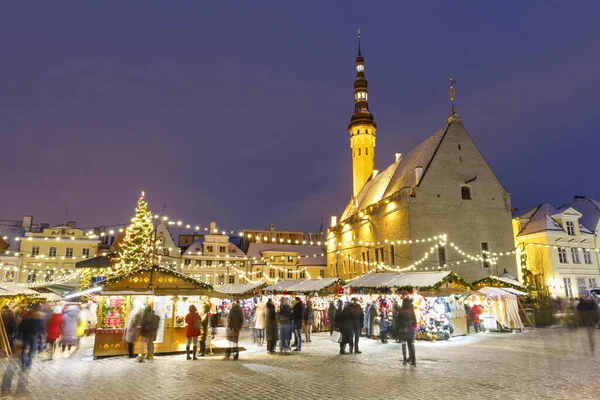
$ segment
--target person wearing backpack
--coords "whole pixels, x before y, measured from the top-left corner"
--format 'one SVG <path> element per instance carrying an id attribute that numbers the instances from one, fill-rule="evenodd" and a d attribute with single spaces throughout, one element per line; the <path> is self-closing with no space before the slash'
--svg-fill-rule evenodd
<path id="1" fill-rule="evenodd" d="M 156 339 L 158 329 L 160 321 L 160 317 L 154 312 L 150 305 L 147 305 L 144 310 L 142 315 L 141 326 L 141 331 L 142 341 L 147 343 L 147 359 L 152 360 L 154 355 L 154 342 Z M 143 354 L 140 353 L 139 362 L 143 362 Z"/>
<path id="2" fill-rule="evenodd" d="M 189 306 L 189 313 L 186 315 L 185 320 L 187 324 L 186 331 L 187 344 L 186 347 L 186 359 L 189 360 L 193 359 L 197 361 L 197 352 L 198 336 L 201 334 L 202 322 L 200 315 L 199 315 L 196 307 L 193 304 Z M 192 357 L 190 357 L 190 345 L 193 340 L 193 346 Z"/>

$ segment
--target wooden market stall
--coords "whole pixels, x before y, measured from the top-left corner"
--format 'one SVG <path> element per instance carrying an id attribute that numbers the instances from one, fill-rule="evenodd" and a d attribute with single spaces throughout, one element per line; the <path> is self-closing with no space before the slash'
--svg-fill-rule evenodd
<path id="1" fill-rule="evenodd" d="M 189 305 L 194 304 L 200 310 L 201 296 L 218 297 L 224 296 L 213 290 L 211 285 L 197 280 L 169 269 L 156 265 L 148 268 L 138 269 L 126 274 L 107 279 L 95 284 L 103 286 L 98 297 L 99 301 L 98 314 L 98 327 L 95 331 L 94 358 L 126 354 L 127 348 L 123 338 L 127 321 L 130 315 L 141 311 L 146 305 L 150 305 L 160 318 L 159 328 L 155 345 L 155 353 L 163 353 L 184 351 L 186 343 L 185 332 L 185 316 L 188 312 Z"/>
<path id="2" fill-rule="evenodd" d="M 463 299 L 475 292 L 470 291 L 471 285 L 455 273 L 448 271 L 430 272 L 376 273 L 366 274 L 349 283 L 344 287 L 357 294 L 368 295 L 376 294 L 384 298 L 388 296 L 394 297 L 399 294 L 402 289 L 411 292 L 420 328 L 417 332 L 417 338 L 435 339 L 442 336 L 440 325 L 449 325 L 451 333 L 445 336 L 459 336 L 467 334 L 467 319 L 464 307 Z M 399 301 L 398 297 L 391 300 Z"/>

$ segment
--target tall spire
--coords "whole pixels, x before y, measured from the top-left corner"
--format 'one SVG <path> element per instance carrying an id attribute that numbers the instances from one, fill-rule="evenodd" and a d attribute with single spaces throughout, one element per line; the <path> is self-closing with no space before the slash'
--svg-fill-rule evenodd
<path id="1" fill-rule="evenodd" d="M 368 83 L 365 77 L 364 66 L 364 59 L 361 53 L 360 38 L 360 28 L 357 32 L 358 42 L 358 55 L 356 58 L 356 78 L 354 84 L 354 111 L 348 129 L 350 136 L 350 143 L 352 151 L 353 169 L 353 197 L 356 197 L 367 181 L 372 178 L 374 167 L 374 150 L 376 142 L 376 134 L 377 126 L 372 115 L 369 110 L 368 99 Z"/>

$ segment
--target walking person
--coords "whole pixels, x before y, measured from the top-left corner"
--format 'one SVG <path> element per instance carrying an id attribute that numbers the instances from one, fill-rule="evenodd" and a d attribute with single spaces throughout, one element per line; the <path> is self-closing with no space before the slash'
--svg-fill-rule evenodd
<path id="1" fill-rule="evenodd" d="M 53 359 L 54 354 L 57 346 L 56 343 L 59 338 L 61 334 L 61 329 L 63 320 L 63 316 L 62 311 L 60 306 L 57 306 L 52 309 L 52 314 L 47 322 L 46 331 L 46 336 L 47 350 L 49 355 L 49 359 Z"/>
<path id="2" fill-rule="evenodd" d="M 201 306 L 200 318 L 201 320 L 201 330 L 200 334 L 198 338 L 200 343 L 200 356 L 205 356 L 206 350 L 206 342 L 208 337 L 208 333 L 210 314 L 210 303 L 206 300 L 204 300 Z"/>
<path id="3" fill-rule="evenodd" d="M 17 321 L 14 312 L 10 309 L 8 305 L 2 306 L 2 311 L 1 316 L 9 342 L 9 345 L 12 349 L 17 326 Z"/>
<path id="4" fill-rule="evenodd" d="M 292 310 L 288 303 L 288 299 L 282 297 L 280 301 L 280 305 L 278 317 L 280 330 L 279 333 L 280 349 L 280 353 L 283 354 L 290 351 L 290 341 L 291 329 L 290 327 Z"/>
<path id="5" fill-rule="evenodd" d="M 600 312 L 598 303 L 596 299 L 592 298 L 582 298 L 577 306 L 577 310 L 579 315 L 581 325 L 586 329 L 592 354 L 596 353 L 595 352 L 595 342 L 594 338 L 595 330 L 597 329 L 600 318 Z"/>
<path id="6" fill-rule="evenodd" d="M 358 302 L 358 297 L 354 297 L 351 304 L 349 306 L 349 329 L 350 339 L 349 341 L 350 353 L 360 354 L 362 353 L 359 349 L 358 345 L 360 336 L 361 336 L 364 322 L 364 313 L 361 306 Z"/>
<path id="7" fill-rule="evenodd" d="M 390 325 L 387 319 L 387 317 L 385 311 L 382 311 L 380 317 L 379 325 L 380 329 L 380 336 L 382 343 L 387 343 L 388 341 L 388 332 Z"/>
<path id="8" fill-rule="evenodd" d="M 300 297 L 296 297 L 295 300 L 296 301 L 292 310 L 292 327 L 294 334 L 296 346 L 294 349 L 295 352 L 300 352 L 302 347 L 302 324 L 303 318 L 304 306 Z"/>
<path id="9" fill-rule="evenodd" d="M 278 339 L 278 324 L 277 315 L 274 304 L 271 299 L 268 299 L 266 306 L 266 326 L 265 330 L 267 345 L 267 354 L 275 354 L 275 346 Z"/>
<path id="10" fill-rule="evenodd" d="M 311 338 L 312 330 L 314 322 L 314 311 L 311 300 L 307 300 L 306 305 L 303 316 L 303 320 L 306 325 L 306 342 L 311 342 Z"/>
<path id="11" fill-rule="evenodd" d="M 38 346 L 38 341 L 40 336 L 44 331 L 44 318 L 41 312 L 41 305 L 35 304 L 32 309 L 25 314 L 19 326 L 19 336 L 22 341 L 21 356 L 21 366 L 24 370 L 30 368 Z"/>
<path id="12" fill-rule="evenodd" d="M 350 341 L 349 324 L 350 320 L 349 309 L 347 305 L 344 309 L 342 300 L 338 300 L 338 305 L 336 313 L 335 326 L 337 330 L 341 333 L 342 340 L 340 343 L 340 354 L 349 354 L 345 351 L 347 343 L 348 345 Z"/>
<path id="13" fill-rule="evenodd" d="M 134 349 L 135 343 L 139 336 L 140 332 L 140 328 L 137 328 L 140 326 L 142 313 L 141 310 L 133 309 L 128 318 L 124 335 L 124 340 L 127 344 L 128 350 L 128 354 L 129 358 L 135 358 Z"/>
<path id="14" fill-rule="evenodd" d="M 256 307 L 253 319 L 256 336 L 255 338 L 259 346 L 263 345 L 265 338 L 265 332 L 267 316 L 267 308 L 266 303 L 261 301 Z"/>
<path id="15" fill-rule="evenodd" d="M 160 323 L 160 318 L 154 311 L 150 305 L 147 305 L 144 310 L 142 314 L 141 323 L 141 332 L 142 342 L 146 342 L 147 352 L 147 359 L 152 360 L 154 355 L 154 341 L 156 340 L 158 328 Z M 139 356 L 139 362 L 143 362 L 143 346 L 141 353 Z"/>
<path id="16" fill-rule="evenodd" d="M 78 342 L 77 329 L 79 324 L 80 318 L 79 307 L 75 305 L 69 305 L 63 313 L 63 319 L 61 327 L 61 345 L 63 353 L 67 348 L 70 352 L 72 346 L 77 346 Z"/>
<path id="17" fill-rule="evenodd" d="M 412 301 L 408 296 L 408 292 L 404 291 L 402 293 L 403 299 L 398 318 L 398 335 L 402 344 L 403 362 L 404 366 L 408 363 L 414 366 L 416 365 L 415 344 L 415 329 L 417 322 Z M 408 359 L 407 356 L 407 349 L 408 351 Z"/>
<path id="18" fill-rule="evenodd" d="M 336 312 L 337 312 L 336 307 L 334 301 L 330 301 L 329 306 L 327 312 L 327 318 L 330 332 L 330 336 L 332 335 L 334 330 L 335 330 L 335 326 Z"/>
<path id="19" fill-rule="evenodd" d="M 229 360 L 231 356 L 233 349 L 233 361 L 238 360 L 239 356 L 239 349 L 238 344 L 240 331 L 244 323 L 244 317 L 243 312 L 237 301 L 234 301 L 231 308 L 229 312 L 227 323 L 227 329 L 226 333 L 229 344 L 228 348 L 226 350 L 226 354 L 223 360 Z"/>
<path id="20" fill-rule="evenodd" d="M 480 320 L 481 308 L 479 304 L 475 303 L 471 308 L 471 316 L 474 329 L 476 333 L 480 333 Z"/>
<path id="21" fill-rule="evenodd" d="M 201 318 L 197 311 L 197 308 L 193 304 L 189 306 L 188 311 L 189 311 L 185 318 L 186 324 L 187 324 L 186 331 L 187 344 L 186 345 L 186 360 L 196 360 L 197 358 L 196 354 L 198 341 L 198 336 L 200 336 L 201 330 Z M 193 341 L 193 345 L 192 358 L 190 355 L 190 345 Z"/>

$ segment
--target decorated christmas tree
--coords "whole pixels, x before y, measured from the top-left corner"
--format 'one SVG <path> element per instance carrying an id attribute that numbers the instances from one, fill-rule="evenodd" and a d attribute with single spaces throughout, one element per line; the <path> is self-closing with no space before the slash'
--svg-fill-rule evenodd
<path id="1" fill-rule="evenodd" d="M 152 255 L 153 249 L 152 234 L 153 230 L 152 215 L 148 208 L 143 191 L 136 208 L 136 214 L 131 220 L 130 224 L 126 229 L 124 238 L 115 257 L 112 261 L 113 265 L 112 272 L 118 274 L 125 274 L 130 272 L 135 269 L 149 267 L 152 262 Z"/>

